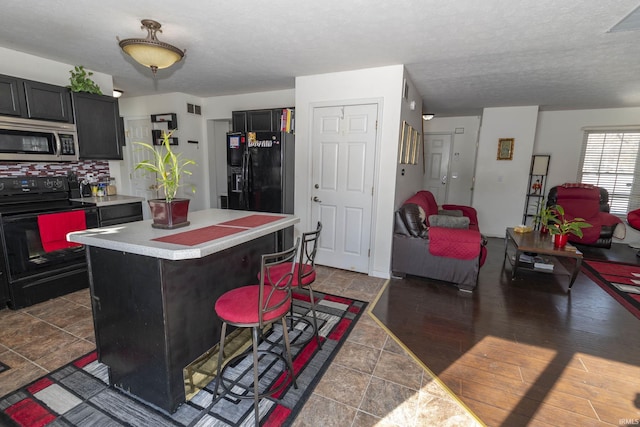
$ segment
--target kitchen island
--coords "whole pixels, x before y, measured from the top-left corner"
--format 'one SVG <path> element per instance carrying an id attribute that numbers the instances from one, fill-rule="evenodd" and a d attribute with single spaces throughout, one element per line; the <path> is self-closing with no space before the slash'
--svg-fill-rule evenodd
<path id="1" fill-rule="evenodd" d="M 86 245 L 96 342 L 99 360 L 109 367 L 109 383 L 172 413 L 186 399 L 183 369 L 215 346 L 219 339 L 221 323 L 215 314 L 214 305 L 217 298 L 230 289 L 254 283 L 260 267 L 260 255 L 276 251 L 276 232 L 293 226 L 300 220 L 293 215 L 260 213 L 244 211 L 211 209 L 189 213 L 190 226 L 172 230 L 152 229 L 150 220 L 70 233 L 67 240 Z"/>

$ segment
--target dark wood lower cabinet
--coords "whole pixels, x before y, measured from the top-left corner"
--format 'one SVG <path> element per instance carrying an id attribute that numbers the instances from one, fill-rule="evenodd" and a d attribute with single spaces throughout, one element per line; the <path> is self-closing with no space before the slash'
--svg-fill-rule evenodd
<path id="1" fill-rule="evenodd" d="M 255 283 L 262 254 L 275 251 L 275 235 L 268 235 L 203 258 L 174 261 L 88 246 L 88 254 L 96 343 L 100 361 L 108 366 L 110 383 L 172 413 L 185 399 L 183 369 L 217 343 L 219 339 L 221 323 L 214 310 L 216 299 L 230 289 Z"/>

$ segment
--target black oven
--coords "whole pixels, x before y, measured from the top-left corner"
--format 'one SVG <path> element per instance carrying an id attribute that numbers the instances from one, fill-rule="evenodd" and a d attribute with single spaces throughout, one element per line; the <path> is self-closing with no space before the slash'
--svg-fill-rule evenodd
<path id="1" fill-rule="evenodd" d="M 38 218 L 54 213 L 79 212 L 84 215 L 85 228 L 95 228 L 99 226 L 98 212 L 96 207 L 78 205 L 68 200 L 68 185 L 65 178 L 0 178 L 0 255 L 0 288 L 4 287 L 0 294 L 6 294 L 8 305 L 14 309 L 21 308 L 89 286 L 84 246 L 53 248 L 43 245 L 43 237 Z M 53 223 L 54 228 L 59 226 Z"/>

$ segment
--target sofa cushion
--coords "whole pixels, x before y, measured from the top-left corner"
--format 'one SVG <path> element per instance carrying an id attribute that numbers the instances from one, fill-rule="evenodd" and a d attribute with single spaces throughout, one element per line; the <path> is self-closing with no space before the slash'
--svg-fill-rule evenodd
<path id="1" fill-rule="evenodd" d="M 470 221 L 468 217 L 459 217 L 444 215 L 430 215 L 429 218 L 429 223 L 431 227 L 435 227 L 456 228 L 468 229 Z"/>
<path id="2" fill-rule="evenodd" d="M 461 210 L 449 210 L 441 209 L 438 211 L 438 215 L 445 215 L 455 217 L 463 217 L 463 211 Z"/>
<path id="3" fill-rule="evenodd" d="M 426 237 L 427 233 L 427 229 L 424 220 L 421 216 L 420 208 L 418 205 L 411 203 L 405 203 L 399 210 L 399 215 L 403 222 L 407 230 L 412 237 Z"/>
<path id="4" fill-rule="evenodd" d="M 431 215 L 438 215 L 438 206 L 432 193 L 428 191 L 422 190 L 419 191 L 410 198 L 403 203 L 408 204 L 415 204 L 419 206 L 424 210 L 427 220 L 427 227 L 428 225 L 428 217 Z"/>

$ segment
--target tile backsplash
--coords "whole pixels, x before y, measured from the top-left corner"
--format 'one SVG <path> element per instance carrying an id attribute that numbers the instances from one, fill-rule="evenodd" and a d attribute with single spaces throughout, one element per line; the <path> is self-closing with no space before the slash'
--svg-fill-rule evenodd
<path id="1" fill-rule="evenodd" d="M 32 162 L 0 162 L 0 178 L 7 178 L 21 176 L 66 176 L 69 172 L 73 172 L 77 175 L 78 179 L 83 179 L 87 173 L 91 173 L 99 181 L 108 181 L 109 175 L 109 165 L 108 161 L 81 161 L 77 162 L 51 163 Z"/>

